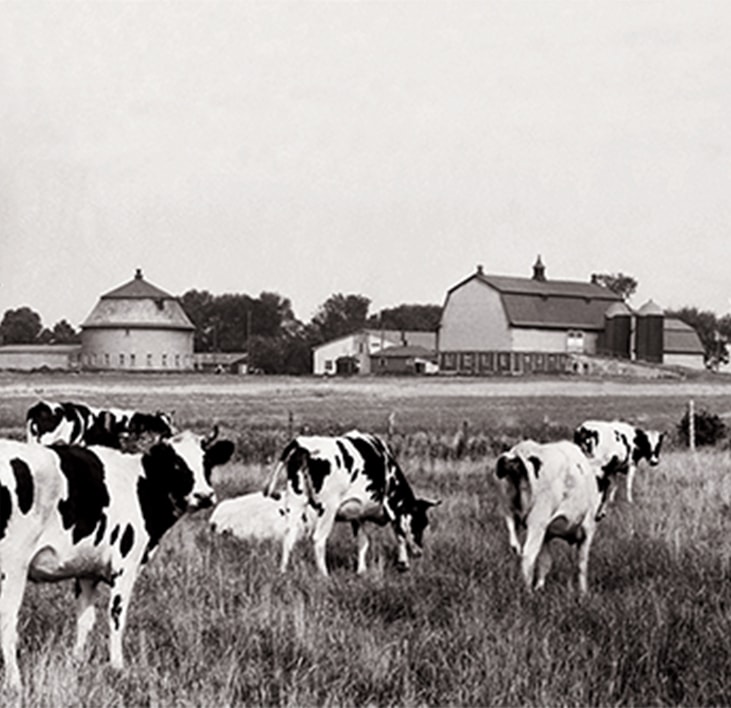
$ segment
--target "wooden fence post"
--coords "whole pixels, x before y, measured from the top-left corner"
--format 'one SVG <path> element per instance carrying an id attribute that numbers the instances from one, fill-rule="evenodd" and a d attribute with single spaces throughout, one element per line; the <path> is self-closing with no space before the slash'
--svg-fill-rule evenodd
<path id="1" fill-rule="evenodd" d="M 695 418 L 694 401 L 691 399 L 688 406 L 688 432 L 689 446 L 691 451 L 695 452 L 696 447 L 695 430 Z"/>

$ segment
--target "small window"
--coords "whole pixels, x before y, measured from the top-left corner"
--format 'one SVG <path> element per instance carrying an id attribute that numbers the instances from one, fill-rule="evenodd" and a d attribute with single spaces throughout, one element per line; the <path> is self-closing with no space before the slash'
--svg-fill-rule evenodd
<path id="1" fill-rule="evenodd" d="M 110 365 L 110 355 L 107 353 L 105 353 L 104 356 L 104 363 L 106 367 L 109 367 Z"/>
<path id="2" fill-rule="evenodd" d="M 120 353 L 119 356 L 119 366 L 123 368 L 125 365 L 125 355 L 124 353 Z"/>
<path id="3" fill-rule="evenodd" d="M 133 368 L 135 367 L 136 363 L 136 355 L 133 353 L 131 353 L 130 356 L 130 367 Z"/>
<path id="4" fill-rule="evenodd" d="M 161 356 L 161 364 L 163 368 L 166 368 L 167 366 L 167 354 L 165 353 L 164 352 Z"/>
<path id="5" fill-rule="evenodd" d="M 333 369 L 333 360 L 326 360 L 324 364 L 324 367 L 325 371 L 332 371 Z"/>
<path id="6" fill-rule="evenodd" d="M 146 359 L 146 365 L 149 369 L 153 367 L 153 357 L 152 353 L 148 353 Z"/>

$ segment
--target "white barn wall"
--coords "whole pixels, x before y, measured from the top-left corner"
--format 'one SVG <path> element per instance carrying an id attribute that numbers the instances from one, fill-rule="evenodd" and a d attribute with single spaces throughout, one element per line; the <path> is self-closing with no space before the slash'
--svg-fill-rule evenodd
<path id="1" fill-rule="evenodd" d="M 562 330 L 546 330 L 515 328 L 512 333 L 513 337 L 513 351 L 528 352 L 569 352 L 567 332 Z M 598 334 L 584 331 L 584 347 L 581 353 L 592 354 L 596 353 Z"/>
<path id="2" fill-rule="evenodd" d="M 192 370 L 194 366 L 193 361 L 193 332 L 185 330 L 145 329 L 129 327 L 131 328 L 98 328 L 82 330 L 83 367 L 91 369 L 159 370 Z"/>
<path id="3" fill-rule="evenodd" d="M 441 352 L 460 351 L 505 351 L 513 348 L 513 343 L 506 315 L 499 295 L 495 290 L 476 280 L 472 280 L 449 294 L 442 315 L 439 337 L 439 348 Z"/>

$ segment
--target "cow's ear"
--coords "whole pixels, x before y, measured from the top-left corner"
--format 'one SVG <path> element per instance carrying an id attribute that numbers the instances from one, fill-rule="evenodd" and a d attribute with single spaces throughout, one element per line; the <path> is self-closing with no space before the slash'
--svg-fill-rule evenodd
<path id="1" fill-rule="evenodd" d="M 506 454 L 501 454 L 498 458 L 495 472 L 497 477 L 501 479 L 507 476 L 509 472 L 508 457 Z"/>
<path id="2" fill-rule="evenodd" d="M 213 467 L 225 464 L 231 457 L 235 449 L 234 443 L 228 440 L 219 440 L 205 449 L 205 460 L 208 466 Z"/>

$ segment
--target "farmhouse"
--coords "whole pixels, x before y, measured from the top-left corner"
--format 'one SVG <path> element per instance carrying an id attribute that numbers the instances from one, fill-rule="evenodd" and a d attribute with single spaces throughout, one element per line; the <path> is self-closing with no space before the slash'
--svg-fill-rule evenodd
<path id="1" fill-rule="evenodd" d="M 438 341 L 440 371 L 445 372 L 481 374 L 516 374 L 573 370 L 576 355 L 598 355 L 660 363 L 675 363 L 696 368 L 703 368 L 703 349 L 693 328 L 679 326 L 677 320 L 665 319 L 663 310 L 651 300 L 634 313 L 615 292 L 595 282 L 549 280 L 539 255 L 530 278 L 486 274 L 481 266 L 470 276 L 448 290 L 441 318 Z"/>
<path id="2" fill-rule="evenodd" d="M 417 346 L 430 351 L 436 351 L 436 332 L 364 329 L 357 332 L 327 342 L 315 348 L 313 354 L 313 373 L 317 375 L 352 374 L 369 374 L 372 370 L 372 355 L 390 347 L 404 347 Z"/>
<path id="3" fill-rule="evenodd" d="M 101 296 L 100 300 L 81 326 L 82 356 L 81 364 L 83 369 L 122 370 L 192 370 L 194 326 L 184 311 L 178 299 L 145 280 L 139 268 L 132 280 Z"/>

